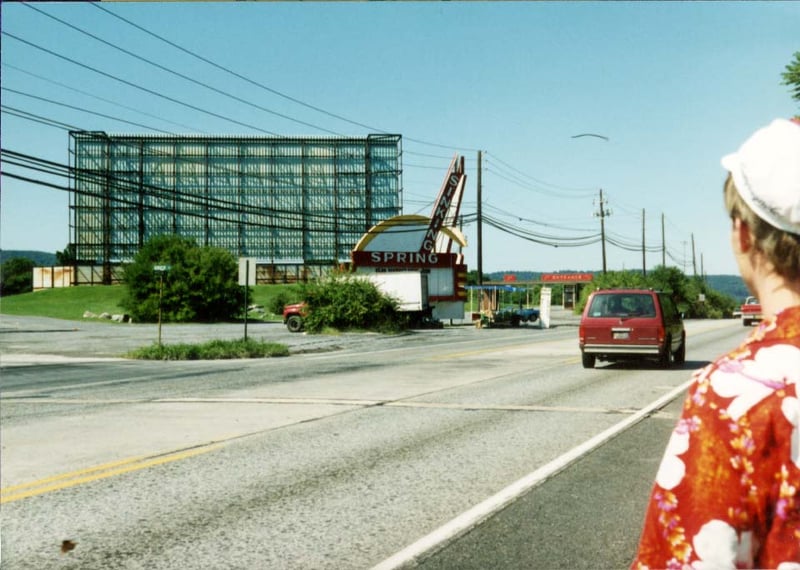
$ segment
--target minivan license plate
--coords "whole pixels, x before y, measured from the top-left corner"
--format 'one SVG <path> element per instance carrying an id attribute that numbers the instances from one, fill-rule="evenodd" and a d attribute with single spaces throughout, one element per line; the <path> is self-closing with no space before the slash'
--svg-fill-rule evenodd
<path id="1" fill-rule="evenodd" d="M 625 340 L 629 339 L 629 332 L 627 331 L 614 331 L 613 334 L 613 339 L 616 340 Z"/>

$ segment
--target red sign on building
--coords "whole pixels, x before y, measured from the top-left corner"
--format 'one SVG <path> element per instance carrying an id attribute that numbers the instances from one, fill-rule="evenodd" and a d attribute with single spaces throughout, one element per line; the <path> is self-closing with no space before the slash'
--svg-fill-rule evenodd
<path id="1" fill-rule="evenodd" d="M 593 279 L 593 273 L 550 273 L 548 274 L 542 274 L 541 279 L 543 282 L 552 283 L 572 283 L 591 282 Z"/>

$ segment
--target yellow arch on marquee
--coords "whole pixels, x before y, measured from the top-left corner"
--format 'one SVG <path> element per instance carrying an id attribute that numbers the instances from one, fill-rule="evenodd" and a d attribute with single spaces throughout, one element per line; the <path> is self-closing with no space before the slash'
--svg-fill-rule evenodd
<path id="1" fill-rule="evenodd" d="M 401 226 L 421 226 L 420 231 L 426 230 L 431 221 L 428 217 L 416 214 L 402 215 L 396 216 L 380 222 L 371 228 L 368 232 L 363 235 L 354 248 L 354 251 L 364 251 L 368 244 L 377 236 L 388 230 Z M 459 229 L 449 226 L 443 226 L 440 231 L 452 239 L 458 245 L 465 248 L 467 244 L 466 236 Z"/>

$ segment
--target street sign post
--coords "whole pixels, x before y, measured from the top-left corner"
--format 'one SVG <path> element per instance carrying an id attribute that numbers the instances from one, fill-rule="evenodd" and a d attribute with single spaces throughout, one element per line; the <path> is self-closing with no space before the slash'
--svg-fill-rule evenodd
<path id="1" fill-rule="evenodd" d="M 160 265 L 154 265 L 153 269 L 159 276 L 159 294 L 158 317 L 158 346 L 160 347 L 162 343 L 162 308 L 163 286 L 163 275 L 171 269 L 171 266 L 167 264 L 162 264 Z"/>
<path id="2" fill-rule="evenodd" d="M 248 296 L 249 286 L 256 286 L 256 260 L 253 258 L 239 258 L 239 285 L 245 287 L 244 304 L 244 340 L 247 341 L 248 335 Z M 251 261 L 253 268 L 252 272 L 250 271 Z"/>

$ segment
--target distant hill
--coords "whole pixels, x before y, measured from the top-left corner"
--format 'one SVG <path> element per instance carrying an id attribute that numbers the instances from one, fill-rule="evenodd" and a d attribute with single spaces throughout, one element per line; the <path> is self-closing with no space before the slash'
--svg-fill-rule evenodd
<path id="1" fill-rule="evenodd" d="M 44 267 L 55 266 L 57 262 L 55 253 L 51 253 L 39 251 L 27 250 L 4 250 L 0 249 L 0 264 L 10 259 L 17 258 L 25 258 L 34 262 L 37 267 Z"/>
<path id="2" fill-rule="evenodd" d="M 716 291 L 729 295 L 742 302 L 750 294 L 742 279 L 739 275 L 707 275 L 706 280 L 709 286 Z"/>

